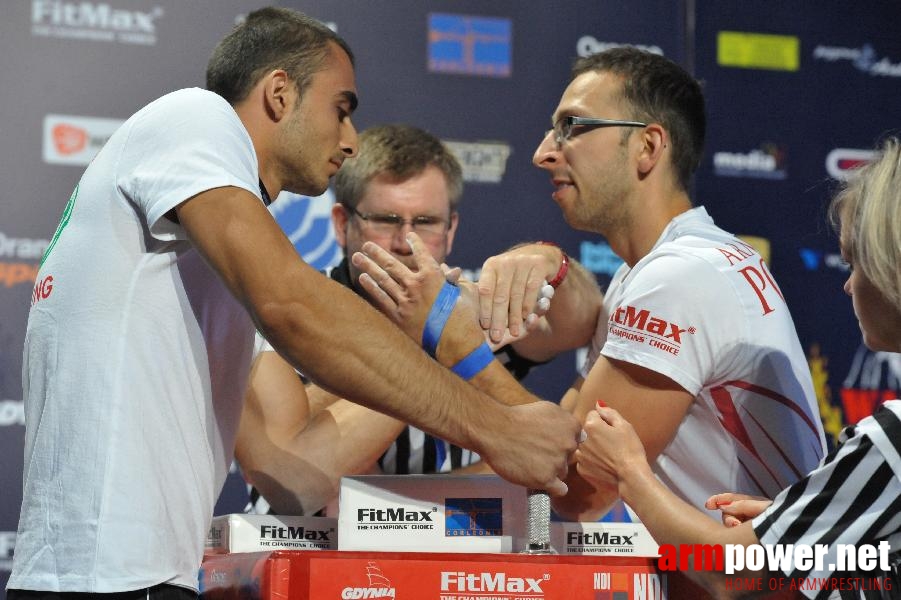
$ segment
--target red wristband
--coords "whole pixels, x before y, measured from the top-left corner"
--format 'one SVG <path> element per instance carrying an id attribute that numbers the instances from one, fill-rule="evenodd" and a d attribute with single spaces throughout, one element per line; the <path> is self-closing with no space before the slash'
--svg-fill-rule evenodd
<path id="1" fill-rule="evenodd" d="M 569 258 L 566 252 L 556 243 L 548 241 L 540 241 L 536 244 L 544 245 L 548 245 L 556 247 L 561 251 L 562 257 L 561 265 L 556 274 L 548 283 L 554 289 L 558 288 L 564 280 L 568 272 L 569 264 Z"/>

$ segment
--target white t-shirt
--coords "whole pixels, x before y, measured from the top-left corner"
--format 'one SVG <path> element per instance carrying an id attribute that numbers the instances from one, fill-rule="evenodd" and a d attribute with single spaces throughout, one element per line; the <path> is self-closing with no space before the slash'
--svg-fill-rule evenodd
<path id="1" fill-rule="evenodd" d="M 37 294 L 29 315 L 23 369 L 26 418 L 24 493 L 10 588 L 103 593 L 137 589 L 165 582 L 196 589 L 205 536 L 215 502 L 230 465 L 255 332 L 250 318 L 188 242 L 184 230 L 163 215 L 185 200 L 212 187 L 236 186 L 259 196 L 258 167 L 252 141 L 232 107 L 218 95 L 196 88 L 169 93 L 133 115 L 111 138 L 84 173 L 39 272 L 38 280 L 52 283 L 50 294 Z"/>
<path id="2" fill-rule="evenodd" d="M 731 491 L 771 497 L 816 467 L 825 452 L 825 440 L 807 362 L 782 295 L 759 254 L 749 245 L 715 226 L 702 206 L 679 215 L 670 222 L 649 254 L 631 268 L 624 264 L 615 275 L 604 298 L 608 319 L 600 321 L 582 375 L 586 376 L 600 354 L 662 373 L 696 397 L 673 439 L 653 464 L 656 475 L 683 499 L 698 507 L 713 493 Z"/>

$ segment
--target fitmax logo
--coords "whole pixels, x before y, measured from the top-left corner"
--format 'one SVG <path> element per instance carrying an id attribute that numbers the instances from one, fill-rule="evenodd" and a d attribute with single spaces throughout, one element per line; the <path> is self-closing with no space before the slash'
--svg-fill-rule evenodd
<path id="1" fill-rule="evenodd" d="M 574 545 L 625 546 L 633 546 L 632 538 L 636 535 L 613 535 L 607 532 L 598 532 L 586 533 L 573 531 L 567 533 L 567 545 Z"/>
<path id="2" fill-rule="evenodd" d="M 442 571 L 441 576 L 441 592 L 490 592 L 544 594 L 540 584 L 544 580 L 548 580 L 550 576 L 546 574 L 541 578 L 531 578 L 509 577 L 503 572 L 498 573 L 482 572 L 477 574 L 458 571 L 454 572 Z"/>
<path id="3" fill-rule="evenodd" d="M 325 530 L 313 530 L 302 527 L 260 525 L 260 537 L 267 539 L 292 540 L 302 540 L 330 542 L 329 532 Z"/>
<path id="4" fill-rule="evenodd" d="M 156 7 L 152 12 L 145 12 L 114 9 L 109 4 L 98 4 L 87 2 L 69 3 L 58 0 L 32 0 L 32 24 L 37 25 L 49 24 L 55 26 L 97 28 L 125 32 L 138 32 L 150 34 L 156 34 L 155 20 L 163 14 L 162 7 Z"/>
<path id="5" fill-rule="evenodd" d="M 366 508 L 358 509 L 358 521 L 363 522 L 383 523 L 390 522 L 432 522 L 432 515 L 437 509 L 418 511 L 409 511 L 402 507 L 382 509 Z"/>
<path id="6" fill-rule="evenodd" d="M 619 307 L 612 313 L 610 320 L 615 323 L 627 327 L 641 330 L 670 339 L 676 344 L 681 344 L 681 335 L 686 332 L 692 335 L 695 331 L 693 327 L 687 328 L 681 328 L 676 324 L 656 317 L 652 317 L 648 309 L 639 310 L 631 306 Z"/>
<path id="7" fill-rule="evenodd" d="M 105 3 L 81 2 L 64 2 L 60 0 L 32 0 L 32 36 L 118 43 L 148 46 L 154 46 L 157 42 L 156 20 L 163 16 L 163 9 L 157 5 L 149 12 L 115 9 Z"/>

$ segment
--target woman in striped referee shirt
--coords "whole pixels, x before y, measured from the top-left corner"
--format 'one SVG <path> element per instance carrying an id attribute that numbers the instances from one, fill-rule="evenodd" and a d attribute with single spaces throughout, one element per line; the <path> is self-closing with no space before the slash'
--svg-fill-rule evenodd
<path id="1" fill-rule="evenodd" d="M 732 494 L 719 494 L 710 498 L 706 507 L 723 511 L 724 528 L 677 498 L 653 476 L 635 430 L 614 410 L 601 405 L 585 424 L 588 437 L 576 453 L 578 471 L 588 480 L 616 483 L 623 499 L 636 511 L 655 539 L 682 559 L 683 545 L 742 545 L 747 556 L 747 547 L 759 544 L 769 548 L 805 545 L 824 551 L 824 558 L 810 568 L 793 560 L 778 566 L 764 562 L 761 570 L 745 569 L 729 576 L 691 560 L 687 574 L 719 597 L 772 594 L 773 590 L 795 589 L 812 598 L 901 598 L 897 574 L 898 552 L 901 547 L 901 400 L 891 400 L 841 435 L 840 444 L 816 470 L 769 501 Z M 833 201 L 830 214 L 839 231 L 842 254 L 852 269 L 844 288 L 851 300 L 867 347 L 877 351 L 901 352 L 901 142 L 889 139 L 874 160 L 845 185 Z M 840 570 L 839 550 L 855 549 L 867 544 L 880 551 L 874 570 Z M 738 577 L 744 582 L 760 580 L 759 591 L 735 585 Z"/>

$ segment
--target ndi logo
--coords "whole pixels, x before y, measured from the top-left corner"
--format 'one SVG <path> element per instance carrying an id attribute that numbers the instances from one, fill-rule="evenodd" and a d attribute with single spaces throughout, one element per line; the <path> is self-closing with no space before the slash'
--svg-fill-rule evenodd
<path id="1" fill-rule="evenodd" d="M 334 194 L 330 188 L 322 196 L 310 197 L 286 192 L 282 192 L 270 207 L 270 211 L 298 252 L 309 265 L 321 271 L 341 261 L 342 251 L 335 238 L 330 215 L 331 209 L 334 203 Z"/>
<path id="2" fill-rule="evenodd" d="M 445 498 L 445 537 L 467 537 L 498 536 L 503 534 L 502 498 Z"/>
<path id="3" fill-rule="evenodd" d="M 433 72 L 450 73 L 494 77 L 510 77 L 512 72 L 512 24 L 510 19 L 431 13 L 428 18 L 428 71 Z"/>

